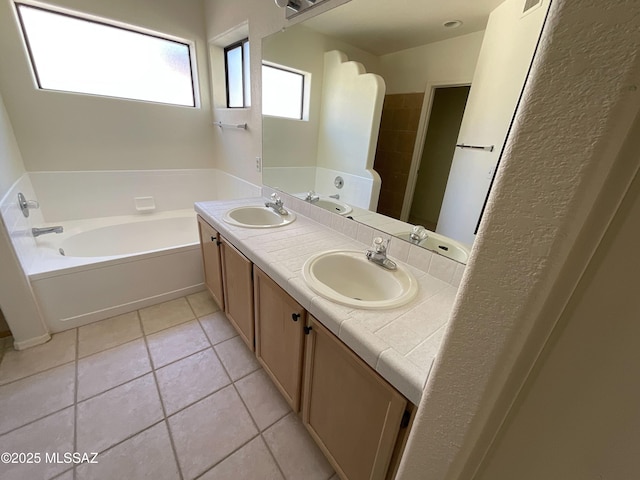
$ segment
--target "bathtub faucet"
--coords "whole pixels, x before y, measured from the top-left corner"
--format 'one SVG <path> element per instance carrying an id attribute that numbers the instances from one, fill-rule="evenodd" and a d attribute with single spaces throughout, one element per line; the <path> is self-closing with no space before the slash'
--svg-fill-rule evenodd
<path id="1" fill-rule="evenodd" d="M 52 227 L 36 228 L 32 228 L 32 233 L 34 237 L 37 237 L 41 235 L 52 233 L 56 233 L 58 234 L 63 232 L 63 227 L 61 226 L 54 226 Z"/>

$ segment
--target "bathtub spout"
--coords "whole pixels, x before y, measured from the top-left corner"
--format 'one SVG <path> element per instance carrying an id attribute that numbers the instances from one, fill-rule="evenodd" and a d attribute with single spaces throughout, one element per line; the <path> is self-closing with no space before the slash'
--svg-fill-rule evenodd
<path id="1" fill-rule="evenodd" d="M 32 233 L 34 237 L 37 237 L 41 235 L 52 233 L 58 233 L 58 234 L 63 232 L 63 227 L 61 226 L 52 226 L 54 227 L 36 228 L 32 228 Z"/>

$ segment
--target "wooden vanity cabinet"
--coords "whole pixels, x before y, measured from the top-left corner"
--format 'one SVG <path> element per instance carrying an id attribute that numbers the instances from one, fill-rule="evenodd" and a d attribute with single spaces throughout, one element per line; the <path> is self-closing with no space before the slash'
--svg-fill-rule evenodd
<path id="1" fill-rule="evenodd" d="M 277 387 L 294 410 L 299 412 L 300 402 L 304 339 L 303 329 L 306 321 L 306 312 L 293 298 L 254 264 L 254 288 L 256 331 L 256 356 Z"/>
<path id="2" fill-rule="evenodd" d="M 342 479 L 355 480 L 381 480 L 386 478 L 401 428 L 408 424 L 409 414 L 407 400 L 313 317 L 309 316 L 309 330 L 306 336 L 305 377 L 302 412 L 302 421 Z"/>
<path id="3" fill-rule="evenodd" d="M 219 233 L 199 216 L 197 216 L 204 269 L 204 281 L 207 288 L 215 301 L 221 309 L 225 309 L 224 300 L 220 247 L 221 242 Z"/>
<path id="4" fill-rule="evenodd" d="M 252 262 L 223 237 L 221 237 L 221 250 L 222 270 L 225 304 L 224 310 L 227 317 L 236 329 L 251 351 L 255 351 L 254 336 L 254 309 L 252 277 Z"/>

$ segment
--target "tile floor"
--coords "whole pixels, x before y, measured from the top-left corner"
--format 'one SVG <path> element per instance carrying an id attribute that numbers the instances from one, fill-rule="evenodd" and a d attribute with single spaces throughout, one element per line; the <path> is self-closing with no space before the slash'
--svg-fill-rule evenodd
<path id="1" fill-rule="evenodd" d="M 325 480 L 338 478 L 326 460 L 251 353 L 206 291 L 57 334 L 46 344 L 20 352 L 5 348 L 6 340 L 0 347 L 0 452 L 41 453 L 41 462 L 24 465 L 0 463 L 0 478 L 80 480 L 95 479 L 199 479 L 203 480 L 284 479 Z M 96 464 L 64 464 L 64 452 L 99 452 Z M 45 462 L 45 453 L 60 453 L 61 462 Z"/>

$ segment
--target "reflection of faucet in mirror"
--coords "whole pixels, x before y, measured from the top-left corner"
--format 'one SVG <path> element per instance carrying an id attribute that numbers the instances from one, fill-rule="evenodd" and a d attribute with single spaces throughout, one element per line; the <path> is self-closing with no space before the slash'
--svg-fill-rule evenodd
<path id="1" fill-rule="evenodd" d="M 409 235 L 409 239 L 411 243 L 418 244 L 422 241 L 426 239 L 428 236 L 427 230 L 421 225 L 415 225 L 412 229 Z"/>
<path id="2" fill-rule="evenodd" d="M 311 190 L 305 195 L 307 196 L 303 199 L 306 201 L 310 203 L 315 203 L 319 201 L 320 197 L 312 190 Z"/>
<path id="3" fill-rule="evenodd" d="M 336 48 L 345 53 L 349 60 L 362 64 L 367 72 L 374 72 L 385 80 L 386 90 L 378 134 L 370 140 L 375 152 L 371 175 L 381 181 L 379 198 L 372 198 L 369 208 L 352 201 L 353 192 L 362 189 L 359 185 L 341 193 L 341 201 L 352 206 L 354 219 L 410 241 L 411 224 L 425 226 L 429 237 L 448 237 L 468 247 L 473 243 L 476 229 L 526 77 L 549 4 L 547 0 L 523 14 L 521 0 L 489 0 L 475 16 L 451 6 L 442 9 L 442 19 L 427 6 L 428 0 L 416 0 L 407 10 L 384 0 L 353 0 L 263 39 L 263 60 L 310 73 L 314 78 L 323 79 L 325 52 Z M 338 113 L 335 121 L 320 125 L 320 105 L 324 105 L 321 82 L 312 82 L 307 94 L 309 98 L 308 119 L 288 120 L 264 116 L 263 124 L 263 183 L 293 194 L 310 190 L 329 193 L 334 187 L 324 188 L 323 184 L 341 174 L 352 186 L 355 180 L 342 174 L 349 166 L 337 164 L 350 157 L 335 154 L 341 149 L 349 147 L 349 135 L 339 136 L 345 125 Z M 439 141 L 445 137 L 436 133 L 437 122 L 451 111 L 446 93 L 459 92 L 457 129 L 450 134 L 445 145 Z M 353 31 L 354 19 L 361 19 L 363 9 L 374 12 L 367 20 L 367 34 Z M 458 16 L 464 24 L 456 29 L 442 29 L 442 23 Z M 493 150 L 456 148 L 456 144 L 476 146 L 495 145 Z M 408 37 L 412 24 L 425 35 L 421 39 Z M 322 144 L 317 139 L 329 131 L 336 141 Z M 422 239 L 420 246 L 441 253 L 430 241 Z M 300 148 L 307 148 L 309 155 L 299 156 Z M 390 8 L 393 12 L 393 22 L 389 22 Z M 330 169 L 322 162 L 331 162 Z M 416 204 L 427 208 L 413 208 Z"/>

